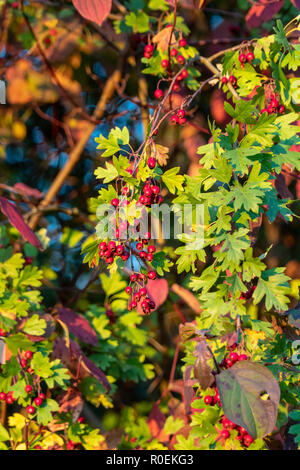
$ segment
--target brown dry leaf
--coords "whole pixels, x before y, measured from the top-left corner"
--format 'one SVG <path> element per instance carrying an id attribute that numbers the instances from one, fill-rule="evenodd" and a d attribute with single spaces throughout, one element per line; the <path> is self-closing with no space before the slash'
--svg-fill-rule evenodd
<path id="1" fill-rule="evenodd" d="M 197 356 L 196 362 L 194 368 L 194 377 L 199 380 L 200 387 L 204 390 L 209 387 L 213 384 L 215 379 L 212 373 L 212 370 L 208 363 L 208 360 L 211 359 L 211 355 L 206 345 L 205 341 L 200 341 L 197 345 L 193 354 Z"/>
<path id="2" fill-rule="evenodd" d="M 160 166 L 164 166 L 167 165 L 167 162 L 169 158 L 169 148 L 161 145 L 156 144 L 155 147 L 155 154 L 157 161 Z"/>
<path id="3" fill-rule="evenodd" d="M 75 420 L 79 417 L 82 411 L 84 402 L 83 401 L 80 391 L 73 388 L 69 388 L 60 401 L 60 407 L 59 412 L 62 413 L 66 413 L 70 411 L 71 411 Z"/>
<path id="4" fill-rule="evenodd" d="M 176 43 L 176 39 L 174 34 L 172 34 L 171 42 L 170 44 L 170 39 L 172 31 L 172 27 L 166 27 L 157 33 L 152 39 L 153 43 L 157 45 L 157 49 L 163 52 L 168 50 L 169 44 L 171 45 Z"/>
<path id="5" fill-rule="evenodd" d="M 29 103 L 32 99 L 32 95 L 25 79 L 16 77 L 13 81 L 8 82 L 7 91 L 7 98 L 9 103 L 13 105 L 15 104 L 20 105 L 24 105 Z"/>

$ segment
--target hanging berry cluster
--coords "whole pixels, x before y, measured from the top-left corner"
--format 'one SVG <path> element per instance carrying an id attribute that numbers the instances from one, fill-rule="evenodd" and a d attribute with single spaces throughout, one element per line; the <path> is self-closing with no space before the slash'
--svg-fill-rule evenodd
<path id="1" fill-rule="evenodd" d="M 284 114 L 285 112 L 285 106 L 279 103 L 279 97 L 274 94 L 271 94 L 269 99 L 267 100 L 266 101 L 265 106 L 266 107 L 261 110 L 261 114 L 265 113 L 270 114 Z"/>
<path id="2" fill-rule="evenodd" d="M 149 271 L 147 275 L 143 273 L 132 273 L 130 277 L 130 284 L 125 288 L 125 292 L 130 296 L 130 301 L 128 305 L 128 310 L 130 311 L 138 307 L 139 302 L 144 314 L 148 314 L 155 309 L 155 303 L 148 295 L 147 289 L 145 287 L 148 280 L 156 280 L 156 273 L 153 271 Z"/>

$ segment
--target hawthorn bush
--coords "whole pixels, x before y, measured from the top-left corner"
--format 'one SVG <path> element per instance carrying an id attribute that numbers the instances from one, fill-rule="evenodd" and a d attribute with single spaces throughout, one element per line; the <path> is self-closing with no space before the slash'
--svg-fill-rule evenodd
<path id="1" fill-rule="evenodd" d="M 300 2 L 158 0 L 23 1 L 1 1 L 1 119 L 0 236 L 0 401 L 1 405 L 0 450 L 142 450 L 236 450 L 297 449 L 300 443 L 299 372 L 300 352 L 299 262 L 300 98 Z M 177 237 L 168 235 L 166 208 L 172 206 L 182 232 Z M 175 227 L 175 218 L 171 219 L 171 233 Z M 203 234 L 203 244 L 194 237 Z"/>

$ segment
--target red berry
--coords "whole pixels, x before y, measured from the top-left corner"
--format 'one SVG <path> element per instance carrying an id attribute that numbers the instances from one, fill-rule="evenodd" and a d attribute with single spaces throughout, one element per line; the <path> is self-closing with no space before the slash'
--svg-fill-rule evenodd
<path id="1" fill-rule="evenodd" d="M 245 54 L 241 53 L 239 56 L 239 60 L 241 63 L 245 63 L 247 60 L 247 56 Z"/>
<path id="2" fill-rule="evenodd" d="M 154 94 L 157 99 L 161 99 L 162 98 L 164 94 L 162 90 L 158 88 L 156 89 Z"/>
<path id="3" fill-rule="evenodd" d="M 38 407 L 42 405 L 43 401 L 40 397 L 36 397 L 34 400 L 35 405 Z"/>
<path id="4" fill-rule="evenodd" d="M 25 368 L 27 366 L 27 362 L 26 359 L 22 359 L 24 358 L 20 359 L 20 364 L 22 368 Z"/>
<path id="5" fill-rule="evenodd" d="M 228 429 L 234 429 L 236 427 L 235 423 L 234 423 L 227 418 L 225 416 L 222 420 L 222 422 L 223 428 Z"/>
<path id="6" fill-rule="evenodd" d="M 177 83 L 176 82 L 173 86 L 173 91 L 175 92 L 179 92 L 181 89 L 180 85 Z"/>
<path id="7" fill-rule="evenodd" d="M 152 53 L 154 49 L 153 45 L 148 44 L 148 45 L 145 46 L 144 51 L 147 53 Z"/>
<path id="8" fill-rule="evenodd" d="M 43 393 L 41 393 L 38 395 L 40 399 L 45 400 L 46 399 L 46 395 Z"/>
<path id="9" fill-rule="evenodd" d="M 187 45 L 187 41 L 183 38 L 179 40 L 179 46 L 181 47 L 185 47 Z"/>
<path id="10" fill-rule="evenodd" d="M 178 124 L 180 125 L 184 125 L 187 121 L 187 120 L 184 116 L 183 118 L 179 118 L 178 120 Z"/>
<path id="11" fill-rule="evenodd" d="M 67 447 L 68 450 L 73 450 L 75 447 L 75 443 L 74 445 L 73 441 L 69 440 L 66 447 Z"/>
<path id="12" fill-rule="evenodd" d="M 144 235 L 144 239 L 146 240 L 150 240 L 151 238 L 151 233 L 150 232 L 146 232 Z"/>
<path id="13" fill-rule="evenodd" d="M 17 2 L 13 2 L 12 4 L 12 8 L 15 9 L 17 9 L 19 7 L 19 3 Z"/>
<path id="14" fill-rule="evenodd" d="M 238 361 L 239 357 L 237 353 L 235 352 L 231 352 L 229 356 L 229 359 L 233 362 L 234 362 Z"/>
<path id="15" fill-rule="evenodd" d="M 265 113 L 269 113 L 268 112 L 267 108 L 263 108 L 261 111 L 261 114 Z"/>
<path id="16" fill-rule="evenodd" d="M 107 264 L 112 264 L 114 262 L 114 258 L 112 257 L 107 257 L 105 260 Z"/>
<path id="17" fill-rule="evenodd" d="M 122 245 L 118 245 L 116 248 L 116 252 L 118 256 L 119 254 L 119 256 L 123 254 L 124 250 L 124 247 Z"/>
<path id="18" fill-rule="evenodd" d="M 34 414 L 36 410 L 35 411 L 35 407 L 34 407 L 30 405 L 29 405 L 26 410 L 27 410 L 27 413 L 30 414 Z"/>
<path id="19" fill-rule="evenodd" d="M 119 199 L 115 198 L 113 200 L 112 198 L 111 204 L 112 206 L 117 207 L 118 207 L 119 203 Z"/>
<path id="20" fill-rule="evenodd" d="M 153 194 L 158 195 L 160 191 L 160 188 L 156 185 L 152 187 L 151 190 Z"/>
<path id="21" fill-rule="evenodd" d="M 185 59 L 182 55 L 178 55 L 177 58 L 178 63 L 180 64 L 184 64 L 185 60 Z"/>
<path id="22" fill-rule="evenodd" d="M 178 53 L 178 50 L 176 48 L 172 48 L 170 51 L 170 56 L 172 57 L 176 57 Z"/>
<path id="23" fill-rule="evenodd" d="M 148 249 L 148 253 L 155 253 L 156 251 L 156 249 L 154 245 L 149 245 Z"/>
<path id="24" fill-rule="evenodd" d="M 187 70 L 185 68 L 181 73 L 182 78 L 184 79 L 188 77 L 188 75 L 189 75 Z"/>
<path id="25" fill-rule="evenodd" d="M 280 114 L 284 114 L 285 112 L 285 106 L 284 105 L 280 105 L 278 109 L 278 113 Z"/>
<path id="26" fill-rule="evenodd" d="M 170 119 L 171 124 L 175 125 L 176 124 L 178 123 L 178 119 L 177 115 L 173 115 Z"/>
<path id="27" fill-rule="evenodd" d="M 213 397 L 211 396 L 205 396 L 204 399 L 204 403 L 208 405 L 211 405 L 213 402 Z"/>
<path id="28" fill-rule="evenodd" d="M 132 274 L 130 277 L 131 282 L 136 282 L 138 278 L 136 274 Z"/>
<path id="29" fill-rule="evenodd" d="M 223 429 L 220 434 L 224 439 L 228 439 L 230 435 L 229 431 L 227 429 Z"/>
<path id="30" fill-rule="evenodd" d="M 153 260 L 153 254 L 152 253 L 148 253 L 146 257 L 147 261 L 152 262 Z"/>
<path id="31" fill-rule="evenodd" d="M 78 418 L 77 421 L 78 423 L 83 424 L 85 421 L 84 416 L 83 418 L 82 416 Z"/>
<path id="32" fill-rule="evenodd" d="M 223 76 L 221 79 L 221 83 L 223 84 L 227 84 L 228 82 L 228 80 L 226 76 Z"/>
<path id="33" fill-rule="evenodd" d="M 274 97 L 271 101 L 270 106 L 271 104 L 272 108 L 276 109 L 278 107 L 279 103 L 277 99 L 275 98 Z"/>
<path id="34" fill-rule="evenodd" d="M 6 393 L 2 392 L 0 394 L 0 400 L 2 401 L 6 400 L 7 396 Z"/>
<path id="35" fill-rule="evenodd" d="M 5 337 L 7 334 L 1 327 L 0 330 L 0 336 Z"/>
<path id="36" fill-rule="evenodd" d="M 149 159 L 148 157 L 147 164 L 150 169 L 154 169 L 156 165 L 156 159 L 154 157 L 150 157 Z"/>
<path id="37" fill-rule="evenodd" d="M 31 390 L 33 390 L 31 385 L 26 385 L 25 388 L 25 392 L 29 394 L 33 391 Z"/>
<path id="38" fill-rule="evenodd" d="M 186 114 L 184 110 L 182 109 L 180 109 L 177 113 L 178 118 L 182 118 L 185 117 L 185 113 Z"/>
<path id="39" fill-rule="evenodd" d="M 145 300 L 144 299 L 141 303 L 141 307 L 144 309 L 148 308 L 148 302 Z"/>
<path id="40" fill-rule="evenodd" d="M 254 439 L 249 434 L 245 434 L 243 437 L 243 444 L 247 447 L 249 447 L 254 441 Z"/>
<path id="41" fill-rule="evenodd" d="M 141 251 L 143 248 L 143 243 L 139 242 L 140 243 L 137 243 L 136 247 L 138 251 Z"/>
<path id="42" fill-rule="evenodd" d="M 142 259 L 147 257 L 147 253 L 144 251 L 142 251 L 139 253 L 139 257 Z"/>
<path id="43" fill-rule="evenodd" d="M 148 273 L 148 277 L 151 281 L 152 280 L 156 279 L 156 273 L 153 271 L 149 271 Z"/>
<path id="44" fill-rule="evenodd" d="M 140 296 L 143 297 L 147 295 L 147 289 L 144 287 L 140 289 L 139 292 Z"/>
<path id="45" fill-rule="evenodd" d="M 14 400 L 13 396 L 8 394 L 7 393 L 6 399 L 6 403 L 9 404 L 13 404 Z"/>
<path id="46" fill-rule="evenodd" d="M 229 78 L 229 82 L 233 85 L 235 85 L 237 82 L 236 76 L 235 78 L 233 75 L 230 75 Z"/>
<path id="47" fill-rule="evenodd" d="M 47 37 L 45 37 L 44 41 L 46 44 L 50 44 L 51 43 L 51 39 L 48 35 Z"/>
<path id="48" fill-rule="evenodd" d="M 130 305 L 131 307 L 131 309 L 133 309 L 137 307 L 137 303 L 134 301 L 132 301 Z"/>
<path id="49" fill-rule="evenodd" d="M 52 36 L 55 36 L 57 34 L 57 30 L 53 28 L 49 30 L 49 34 Z"/>
<path id="50" fill-rule="evenodd" d="M 28 350 L 29 351 L 25 351 L 24 355 L 25 359 L 29 360 L 31 359 L 33 354 L 32 353 L 32 352 Z"/>
<path id="51" fill-rule="evenodd" d="M 244 361 L 248 359 L 247 355 L 243 354 L 242 354 L 238 356 L 238 360 L 240 361 Z"/>
<path id="52" fill-rule="evenodd" d="M 161 61 L 161 66 L 164 68 L 168 68 L 169 66 L 169 61 L 166 59 L 165 59 Z"/>
<path id="53" fill-rule="evenodd" d="M 246 58 L 247 56 L 247 61 L 250 62 L 252 62 L 254 60 L 254 56 L 253 52 L 248 52 Z"/>
<path id="54" fill-rule="evenodd" d="M 274 111 L 273 107 L 271 104 L 267 106 L 267 110 L 268 114 L 272 114 Z"/>
<path id="55" fill-rule="evenodd" d="M 132 292 L 132 287 L 131 286 L 127 286 L 125 289 L 126 294 L 130 295 Z"/>
<path id="56" fill-rule="evenodd" d="M 112 240 L 112 242 L 111 240 L 108 244 L 108 250 L 112 252 L 115 251 L 116 247 L 116 242 Z"/>
<path id="57" fill-rule="evenodd" d="M 138 277 L 140 278 L 138 279 L 144 282 L 146 281 L 147 277 L 144 273 L 139 273 Z"/>

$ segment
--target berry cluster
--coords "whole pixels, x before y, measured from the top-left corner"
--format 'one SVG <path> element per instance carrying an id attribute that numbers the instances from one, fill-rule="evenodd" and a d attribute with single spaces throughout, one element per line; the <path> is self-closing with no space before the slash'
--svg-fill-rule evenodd
<path id="1" fill-rule="evenodd" d="M 187 121 L 185 116 L 186 114 L 184 110 L 183 109 L 179 109 L 176 114 L 172 115 L 171 119 L 170 120 L 171 124 L 177 125 L 176 124 L 180 125 L 184 125 L 186 122 Z"/>
<path id="2" fill-rule="evenodd" d="M 130 295 L 130 301 L 128 305 L 128 310 L 136 309 L 139 302 L 144 314 L 150 314 L 151 310 L 155 310 L 155 302 L 147 296 L 147 290 L 145 286 L 148 280 L 152 280 L 156 279 L 156 273 L 153 271 L 149 271 L 147 275 L 143 273 L 135 273 L 131 274 L 130 279 L 130 283 L 125 289 L 126 294 Z M 151 245 L 148 248 L 148 253 L 140 251 L 140 257 L 143 252 L 147 256 L 151 255 L 155 247 Z"/>
<path id="3" fill-rule="evenodd" d="M 229 82 L 230 84 L 231 82 L 231 85 L 235 87 L 237 84 L 237 78 L 235 76 L 231 75 L 230 75 L 228 79 L 226 76 L 223 76 L 221 79 L 221 83 L 225 85 L 226 84 Z"/>
<path id="4" fill-rule="evenodd" d="M 241 52 L 239 55 L 239 60 L 242 66 L 245 66 L 242 64 L 245 64 L 247 62 L 251 63 L 254 59 L 254 55 L 252 51 L 245 53 Z"/>
<path id="5" fill-rule="evenodd" d="M 270 97 L 270 101 L 268 105 L 266 102 L 266 107 L 261 110 L 261 114 L 265 113 L 272 114 L 274 113 L 279 114 L 283 114 L 285 113 L 285 109 L 284 105 L 280 105 L 278 98 L 277 99 L 276 95 L 272 94 Z"/>
<path id="6" fill-rule="evenodd" d="M 26 410 L 29 415 L 31 415 L 35 414 L 36 410 L 35 406 L 38 407 L 42 406 L 43 403 L 46 398 L 46 396 L 44 393 L 40 393 L 33 401 L 35 405 L 36 406 L 31 405 L 27 406 Z M 32 389 L 33 388 L 29 385 L 26 386 L 25 391 L 27 387 L 28 391 L 30 386 L 31 387 L 31 391 L 28 393 L 31 393 Z"/>
<path id="7" fill-rule="evenodd" d="M 137 202 L 147 207 L 149 207 L 153 204 L 158 203 L 156 204 L 160 204 L 163 202 L 163 198 L 160 194 L 160 188 L 156 184 L 152 184 L 151 180 L 147 180 L 142 190 L 142 193 Z"/>
<path id="8" fill-rule="evenodd" d="M 128 252 L 123 244 L 118 244 L 113 240 L 112 240 L 107 243 L 103 241 L 99 243 L 99 257 L 100 259 L 104 259 L 107 264 L 112 264 L 114 261 L 114 259 L 120 257 L 123 261 L 127 261 L 129 258 L 129 252 Z"/>

